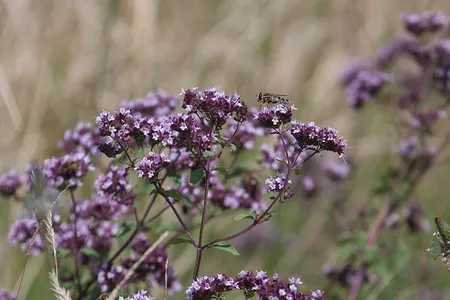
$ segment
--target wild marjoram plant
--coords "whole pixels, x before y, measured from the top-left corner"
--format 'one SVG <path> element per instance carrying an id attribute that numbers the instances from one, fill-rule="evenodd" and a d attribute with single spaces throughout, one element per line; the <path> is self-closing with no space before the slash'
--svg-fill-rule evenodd
<path id="1" fill-rule="evenodd" d="M 145 291 L 137 291 L 145 283 L 150 294 L 152 285 L 164 286 L 170 294 L 183 289 L 175 275 L 176 271 L 167 265 L 170 260 L 166 250 L 171 244 L 185 242 L 196 248 L 196 255 L 193 259 L 193 282 L 186 290 L 187 299 L 219 299 L 226 291 L 239 290 L 247 297 L 257 296 L 261 299 L 323 299 L 323 291 L 317 290 L 309 295 L 299 291 L 300 277 L 282 281 L 277 274 L 270 277 L 263 271 L 243 271 L 235 278 L 220 274 L 211 277 L 199 276 L 203 253 L 209 249 L 216 249 L 239 254 L 228 242 L 246 233 L 269 219 L 276 210 L 293 195 L 291 188 L 291 176 L 300 174 L 299 168 L 313 156 L 324 151 L 331 151 L 343 158 L 347 145 L 334 128 L 321 128 L 312 123 L 303 123 L 291 119 L 295 108 L 281 104 L 268 108 L 249 110 L 238 94 L 228 95 L 213 88 L 201 91 L 195 88 L 182 91 L 184 113 L 174 113 L 178 97 L 163 92 L 149 93 L 145 98 L 135 101 L 126 101 L 118 111 L 99 113 L 95 126 L 88 123 L 79 123 L 74 130 L 68 130 L 59 144 L 65 155 L 47 159 L 41 167 L 33 165 L 26 177 L 14 170 L 0 176 L 0 194 L 6 197 L 25 198 L 18 190 L 25 180 L 30 194 L 34 174 L 41 172 L 47 195 L 69 194 L 70 213 L 64 212 L 58 206 L 64 199 L 51 203 L 53 248 L 56 248 L 55 269 L 50 277 L 57 299 L 95 299 L 102 293 L 109 293 L 117 287 L 128 293 L 139 292 L 127 299 L 151 299 Z M 277 136 L 275 146 L 262 146 L 260 164 L 275 173 L 265 180 L 266 192 L 271 196 L 268 202 L 262 197 L 262 190 L 256 179 L 235 165 L 237 158 L 245 152 L 253 149 L 256 136 Z M 46 238 L 36 233 L 41 220 L 36 215 L 19 219 L 12 224 L 9 235 L 10 243 L 36 256 L 45 249 Z M 243 210 L 234 220 L 249 219 L 250 224 L 237 232 L 211 241 L 205 239 L 204 233 L 207 226 L 214 226 L 213 221 L 225 212 Z M 156 230 L 150 225 L 168 210 L 172 211 L 180 226 L 172 231 L 172 238 L 163 246 L 159 241 L 153 246 L 146 233 Z M 86 175 L 94 170 L 94 166 L 101 170 L 94 183 L 95 191 L 89 198 L 82 200 L 80 187 L 86 179 Z M 101 160 L 93 154 L 101 153 L 111 158 L 108 166 L 101 165 Z M 166 204 L 161 210 L 154 211 L 154 203 L 159 200 Z M 3 299 L 16 299 L 14 295 L 5 293 Z M 141 202 L 146 208 L 138 211 L 135 206 Z"/>
<path id="2" fill-rule="evenodd" d="M 342 77 L 342 83 L 346 88 L 349 104 L 356 110 L 361 110 L 371 102 L 383 102 L 382 106 L 394 114 L 398 124 L 397 128 L 401 135 L 400 144 L 397 149 L 397 161 L 386 166 L 385 172 L 376 180 L 371 196 L 379 200 L 372 203 L 384 203 L 372 208 L 364 208 L 353 227 L 352 235 L 342 239 L 340 247 L 342 251 L 341 266 L 327 266 L 325 272 L 330 280 L 350 288 L 349 300 L 356 300 L 364 284 L 366 292 L 378 282 L 377 277 L 382 278 L 387 275 L 383 270 L 389 253 L 396 257 L 405 257 L 405 251 L 399 251 L 401 242 L 397 241 L 384 242 L 382 234 L 387 229 L 393 229 L 405 224 L 411 233 L 424 232 L 429 226 L 422 218 L 423 213 L 419 202 L 410 202 L 410 197 L 417 188 L 419 183 L 434 165 L 444 164 L 438 157 L 450 144 L 450 132 L 442 133 L 436 125 L 439 119 L 445 116 L 450 102 L 450 26 L 448 18 L 440 12 L 428 12 L 420 14 L 402 14 L 400 17 L 407 32 L 396 37 L 378 49 L 376 57 L 372 62 L 354 62 Z M 439 255 L 448 267 L 448 231 L 446 239 L 442 234 L 443 220 L 436 219 L 439 231 Z M 370 299 L 376 299 L 379 291 L 375 287 L 372 291 Z M 404 218 L 398 211 L 405 207 Z M 382 91 L 384 96 L 374 101 Z M 382 101 L 396 99 L 396 102 Z M 327 289 L 331 294 L 330 284 Z"/>

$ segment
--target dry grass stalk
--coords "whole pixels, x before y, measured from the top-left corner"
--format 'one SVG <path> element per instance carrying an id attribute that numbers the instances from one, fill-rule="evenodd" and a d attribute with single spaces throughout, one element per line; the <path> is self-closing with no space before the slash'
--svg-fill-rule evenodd
<path id="1" fill-rule="evenodd" d="M 169 234 L 168 230 L 166 232 L 162 234 L 158 240 L 150 247 L 146 250 L 146 251 L 139 259 L 128 271 L 125 276 L 122 280 L 115 288 L 111 293 L 108 299 L 109 300 L 115 300 L 120 290 L 129 280 L 134 274 L 136 270 L 149 255 L 162 243 L 164 239 L 166 239 Z"/>
<path id="2" fill-rule="evenodd" d="M 58 278 L 55 272 L 55 270 L 51 270 L 53 271 L 49 273 L 49 277 L 51 285 L 51 289 L 54 293 L 57 300 L 71 300 L 70 293 L 65 289 L 61 286 L 60 286 Z"/>

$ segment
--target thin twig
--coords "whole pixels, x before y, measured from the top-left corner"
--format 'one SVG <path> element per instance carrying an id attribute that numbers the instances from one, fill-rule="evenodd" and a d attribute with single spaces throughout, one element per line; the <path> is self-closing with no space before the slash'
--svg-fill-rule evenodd
<path id="1" fill-rule="evenodd" d="M 75 273 L 78 291 L 80 295 L 82 291 L 78 262 L 78 259 L 79 253 L 77 245 L 78 241 L 77 226 L 77 220 L 78 218 L 76 208 L 76 201 L 73 189 L 70 189 L 70 193 L 72 202 L 72 212 L 74 216 L 73 228 L 74 230 L 74 242 L 75 246 L 74 253 Z"/>
<path id="2" fill-rule="evenodd" d="M 167 231 L 161 235 L 159 239 L 148 248 L 145 252 L 134 265 L 130 268 L 121 281 L 115 288 L 111 293 L 109 297 L 109 300 L 115 300 L 120 290 L 129 280 L 135 273 L 136 270 L 143 262 L 163 241 L 169 234 L 169 232 Z"/>

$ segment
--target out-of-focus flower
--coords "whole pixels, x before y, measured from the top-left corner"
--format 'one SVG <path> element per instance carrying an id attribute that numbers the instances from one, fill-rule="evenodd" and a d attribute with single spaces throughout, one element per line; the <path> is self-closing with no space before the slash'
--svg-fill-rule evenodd
<path id="1" fill-rule="evenodd" d="M 365 103 L 375 98 L 384 86 L 387 83 L 391 81 L 391 75 L 377 71 L 360 71 L 355 77 L 347 86 L 347 97 L 349 102 L 352 107 L 356 109 L 360 109 Z"/>
<path id="2" fill-rule="evenodd" d="M 17 300 L 16 293 L 14 292 L 10 292 L 4 289 L 0 289 L 0 300 Z"/>
<path id="3" fill-rule="evenodd" d="M 342 163 L 332 161 L 330 160 L 324 160 L 322 167 L 326 175 L 333 181 L 341 181 L 347 178 L 350 173 L 351 169 L 351 166 L 345 162 L 340 162 Z"/>
<path id="4" fill-rule="evenodd" d="M 99 175 L 97 179 L 94 184 L 97 194 L 103 197 L 108 197 L 112 200 L 128 205 L 132 204 L 136 196 L 132 191 L 132 185 L 128 183 L 127 178 L 127 171 L 124 167 L 122 169 L 115 165 L 113 165 L 108 172 L 102 175 Z"/>
<path id="5" fill-rule="evenodd" d="M 96 220 L 113 220 L 118 218 L 125 214 L 129 211 L 129 207 L 119 202 L 113 201 L 107 197 L 93 196 L 85 201 L 81 201 L 77 206 L 77 212 L 78 216 L 85 219 L 89 218 L 93 218 Z"/>
<path id="6" fill-rule="evenodd" d="M 59 189 L 63 189 L 67 187 L 74 189 L 75 188 L 82 185 L 81 179 L 90 171 L 94 170 L 89 157 L 85 152 L 78 152 L 71 154 L 67 154 L 61 157 L 55 157 L 45 160 L 44 164 L 43 173 L 46 181 L 49 186 Z"/>
<path id="7" fill-rule="evenodd" d="M 0 195 L 5 196 L 13 196 L 23 183 L 24 179 L 22 174 L 21 174 L 16 170 L 11 170 L 8 172 L 0 175 Z"/>
<path id="8" fill-rule="evenodd" d="M 119 300 L 153 300 L 154 298 L 148 295 L 147 296 L 147 291 L 143 290 L 142 290 L 137 293 L 125 298 L 121 296 L 120 295 Z"/>
<path id="9" fill-rule="evenodd" d="M 110 267 L 106 266 L 102 266 L 100 270 L 97 275 L 97 282 L 99 283 L 101 291 L 104 292 L 108 292 L 119 284 L 124 279 L 126 272 L 127 274 L 127 269 L 120 265 L 115 265 Z"/>
<path id="10" fill-rule="evenodd" d="M 167 115 L 173 112 L 178 104 L 178 99 L 177 95 L 173 94 L 163 91 L 157 91 L 155 92 L 150 92 L 144 97 L 133 100 L 123 101 L 121 107 L 131 111 L 132 114 L 138 114 L 139 116 L 150 117 L 162 117 Z"/>
<path id="11" fill-rule="evenodd" d="M 400 15 L 400 19 L 403 21 L 405 29 L 414 35 L 419 36 L 426 32 L 435 32 L 445 27 L 448 23 L 448 19 L 443 13 L 439 12 L 426 12 L 418 14 L 404 14 L 406 13 Z"/>
<path id="12" fill-rule="evenodd" d="M 76 152 L 83 152 L 95 154 L 98 150 L 98 146 L 100 142 L 100 133 L 98 127 L 93 127 L 91 123 L 85 122 L 79 122 L 73 130 L 70 129 L 65 132 L 63 139 L 58 142 L 58 146 L 67 154 L 70 154 Z"/>

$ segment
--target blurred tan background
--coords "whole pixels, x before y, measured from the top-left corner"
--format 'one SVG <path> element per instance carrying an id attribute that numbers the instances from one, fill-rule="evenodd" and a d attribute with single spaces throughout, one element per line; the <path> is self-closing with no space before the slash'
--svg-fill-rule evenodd
<path id="1" fill-rule="evenodd" d="M 393 35 L 401 26 L 397 20 L 398 13 L 437 10 L 450 13 L 450 2 L 441 0 L 229 0 L 139 0 L 106 1 L 68 0 L 0 0 L 0 172 L 13 167 L 23 169 L 30 160 L 41 160 L 57 152 L 56 144 L 66 130 L 82 120 L 92 121 L 102 109 L 111 110 L 118 108 L 120 101 L 145 95 L 149 91 L 160 89 L 179 94 L 181 88 L 217 86 L 229 93 L 237 91 L 248 104 L 255 104 L 255 94 L 264 91 L 287 94 L 298 109 L 296 118 L 337 128 L 349 141 L 350 149 L 348 156 L 355 160 L 360 170 L 352 183 L 351 203 L 364 203 L 377 164 L 388 158 L 393 146 L 388 143 L 395 135 L 389 128 L 389 118 L 377 108 L 359 115 L 351 111 L 337 82 L 342 68 L 352 57 L 374 55 L 376 46 Z M 216 260 L 213 254 L 206 255 L 203 273 L 218 271 L 236 274 L 246 262 L 250 268 L 276 269 L 282 276 L 303 275 L 304 282 L 314 289 L 326 286 L 321 271 L 322 265 L 333 258 L 327 249 L 333 245 L 333 236 L 320 237 L 330 224 L 325 204 L 294 204 L 298 209 L 288 208 L 280 212 L 285 216 L 274 221 L 279 225 L 273 232 L 280 232 L 289 243 L 279 242 L 262 256 L 252 252 L 236 258 L 219 253 Z M 1 226 L 0 239 L 0 287 L 13 288 L 23 264 L 23 256 L 7 245 L 8 224 L 15 218 L 16 209 L 6 202 L 0 205 Z M 416 197 L 443 200 L 433 203 L 427 211 L 431 218 L 445 209 L 444 198 L 450 189 L 442 186 L 448 173 L 444 168 L 435 171 Z M 41 282 L 46 284 L 46 274 L 39 268 L 45 263 L 37 258 L 29 261 L 25 284 L 29 299 L 44 299 L 33 295 Z M 189 256 L 175 255 L 174 266 L 181 274 L 190 268 L 193 251 L 187 251 Z M 413 286 L 418 291 L 431 283 L 409 283 L 398 286 L 399 294 L 404 290 L 406 300 Z M 418 254 L 410 259 L 436 265 L 418 248 Z M 423 250 L 427 247 L 425 239 L 417 243 Z M 439 265 L 435 267 L 437 274 L 444 274 Z M 307 212 L 314 205 L 318 207 L 313 214 Z"/>

